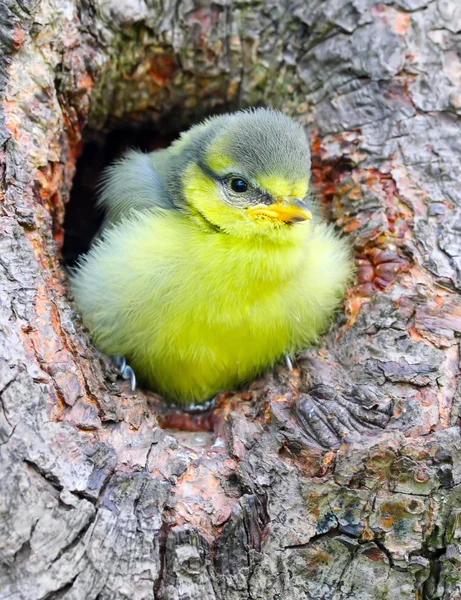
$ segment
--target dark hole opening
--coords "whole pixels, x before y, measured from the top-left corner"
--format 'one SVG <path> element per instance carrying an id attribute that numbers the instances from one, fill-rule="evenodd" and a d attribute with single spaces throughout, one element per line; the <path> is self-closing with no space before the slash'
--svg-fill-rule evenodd
<path id="1" fill-rule="evenodd" d="M 64 242 L 62 251 L 64 262 L 67 267 L 72 267 L 80 255 L 87 251 L 103 220 L 103 212 L 96 207 L 98 182 L 103 171 L 113 160 L 121 156 L 128 150 L 133 148 L 148 152 L 158 149 L 167 147 L 177 137 L 177 133 L 160 134 L 151 124 L 141 127 L 121 127 L 113 130 L 105 136 L 94 132 L 87 133 L 84 142 L 82 152 L 78 160 L 69 202 L 66 208 L 64 223 Z"/>
<path id="2" fill-rule="evenodd" d="M 175 131 L 160 132 L 154 125 L 147 124 L 143 126 L 117 128 L 106 135 L 91 131 L 86 133 L 81 154 L 78 160 L 69 202 L 66 208 L 64 223 L 64 242 L 62 252 L 65 267 L 72 267 L 80 256 L 87 252 L 102 223 L 104 214 L 97 206 L 97 191 L 100 178 L 104 168 L 131 148 L 147 152 L 167 147 L 178 137 L 179 132 Z M 176 435 L 179 442 L 189 447 L 200 449 L 210 446 L 214 443 L 212 410 L 196 414 L 189 414 L 162 401 L 155 400 L 154 404 L 148 403 L 153 407 L 160 422 L 161 427 Z"/>

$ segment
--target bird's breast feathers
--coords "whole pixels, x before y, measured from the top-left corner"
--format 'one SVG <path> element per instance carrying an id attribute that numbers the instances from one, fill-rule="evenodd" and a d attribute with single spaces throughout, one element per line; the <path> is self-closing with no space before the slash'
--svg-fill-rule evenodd
<path id="1" fill-rule="evenodd" d="M 296 224 L 290 239 L 284 244 L 274 244 L 268 239 L 238 239 L 226 234 L 204 232 L 191 224 L 191 220 L 177 211 L 146 211 L 107 231 L 103 240 L 95 246 L 81 266 L 74 288 L 78 303 L 99 346 L 108 353 L 128 355 L 135 369 L 147 374 L 147 381 L 175 397 L 197 400 L 219 381 L 221 387 L 232 386 L 234 382 L 253 375 L 279 358 L 284 351 L 292 352 L 312 342 L 327 324 L 329 316 L 341 297 L 349 272 L 349 254 L 345 245 L 322 223 Z"/>

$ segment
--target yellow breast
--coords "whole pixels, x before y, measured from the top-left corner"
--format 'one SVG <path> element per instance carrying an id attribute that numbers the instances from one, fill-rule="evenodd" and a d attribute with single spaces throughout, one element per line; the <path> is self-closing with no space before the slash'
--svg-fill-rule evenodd
<path id="1" fill-rule="evenodd" d="M 221 390 L 234 387 L 271 365 L 285 352 L 292 352 L 310 344 L 324 328 L 343 293 L 350 270 L 349 254 L 345 245 L 323 224 L 301 223 L 291 227 L 286 239 L 274 242 L 268 237 L 239 239 L 227 234 L 201 230 L 187 217 L 175 210 L 153 213 L 145 213 L 133 220 L 128 220 L 107 233 L 104 241 L 92 250 L 74 282 L 76 299 L 98 346 L 109 354 L 123 354 L 134 369 L 139 379 L 169 398 L 182 403 L 203 402 Z"/>

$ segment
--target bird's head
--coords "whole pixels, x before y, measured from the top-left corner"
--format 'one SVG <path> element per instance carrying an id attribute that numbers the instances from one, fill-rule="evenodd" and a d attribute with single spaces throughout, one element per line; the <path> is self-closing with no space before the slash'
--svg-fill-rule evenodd
<path id="1" fill-rule="evenodd" d="M 241 237 L 257 235 L 282 236 L 288 235 L 292 225 L 311 219 L 311 214 L 306 205 L 310 171 L 310 152 L 304 129 L 280 111 L 259 108 L 216 117 L 192 128 L 175 143 L 172 150 L 177 155 L 176 168 L 171 170 L 168 177 L 172 197 L 179 198 L 178 207 L 187 211 L 203 227 Z"/>

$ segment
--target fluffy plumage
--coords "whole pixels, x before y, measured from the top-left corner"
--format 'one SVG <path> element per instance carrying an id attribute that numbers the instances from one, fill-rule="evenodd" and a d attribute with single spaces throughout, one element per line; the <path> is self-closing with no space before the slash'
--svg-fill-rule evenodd
<path id="1" fill-rule="evenodd" d="M 166 150 L 145 155 L 132 151 L 106 171 L 101 198 L 108 211 L 106 229 L 80 263 L 72 279 L 76 301 L 97 345 L 108 354 L 124 354 L 140 380 L 169 399 L 184 404 L 204 402 L 219 391 L 237 386 L 275 363 L 285 352 L 290 354 L 314 342 L 327 325 L 342 295 L 352 269 L 348 246 L 316 217 L 309 221 L 302 200 L 307 193 L 310 158 L 305 132 L 293 121 L 277 111 L 261 109 L 217 117 L 193 128 Z M 243 178 L 249 189 L 243 193 L 234 192 L 232 179 Z M 298 215 L 290 221 L 269 215 L 283 213 Z"/>

